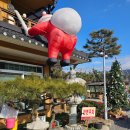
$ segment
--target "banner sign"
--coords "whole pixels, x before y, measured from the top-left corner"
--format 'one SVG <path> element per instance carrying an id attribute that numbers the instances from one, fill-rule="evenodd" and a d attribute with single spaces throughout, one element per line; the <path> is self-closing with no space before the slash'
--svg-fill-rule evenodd
<path id="1" fill-rule="evenodd" d="M 83 107 L 82 110 L 81 120 L 86 120 L 86 119 L 95 117 L 96 107 Z"/>

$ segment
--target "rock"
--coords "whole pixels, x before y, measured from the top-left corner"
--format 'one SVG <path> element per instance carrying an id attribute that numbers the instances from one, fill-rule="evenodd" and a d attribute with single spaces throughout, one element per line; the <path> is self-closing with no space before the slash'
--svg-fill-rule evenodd
<path id="1" fill-rule="evenodd" d="M 40 120 L 41 119 L 37 117 L 36 119 L 37 120 L 27 124 L 27 129 L 32 130 L 47 130 L 45 129 L 49 128 L 49 122 L 44 122 Z"/>
<path id="2" fill-rule="evenodd" d="M 65 126 L 65 130 L 84 130 L 82 126 L 80 125 L 74 124 L 72 125 L 67 125 Z"/>

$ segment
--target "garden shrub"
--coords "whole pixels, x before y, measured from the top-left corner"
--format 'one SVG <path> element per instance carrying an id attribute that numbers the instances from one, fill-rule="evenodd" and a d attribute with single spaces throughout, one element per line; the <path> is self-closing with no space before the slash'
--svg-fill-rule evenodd
<path id="1" fill-rule="evenodd" d="M 62 112 L 64 113 L 57 113 L 55 117 L 56 120 L 60 122 L 58 123 L 63 127 L 69 123 L 69 114 L 67 113 Z"/>
<path id="2" fill-rule="evenodd" d="M 82 107 L 96 107 L 96 116 L 99 117 L 103 117 L 104 109 L 104 104 L 102 102 L 90 101 L 85 100 L 81 102 L 77 107 L 78 117 L 78 121 L 81 121 Z"/>
<path id="3" fill-rule="evenodd" d="M 92 127 L 93 128 L 88 128 L 88 130 L 98 130 L 96 128 Z"/>

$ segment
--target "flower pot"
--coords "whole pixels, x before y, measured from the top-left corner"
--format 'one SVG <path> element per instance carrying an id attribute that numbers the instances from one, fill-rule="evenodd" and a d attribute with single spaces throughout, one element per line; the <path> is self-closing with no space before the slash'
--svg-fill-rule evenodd
<path id="1" fill-rule="evenodd" d="M 101 129 L 103 124 L 102 122 L 99 122 L 94 124 L 94 128 L 99 129 Z"/>
<path id="2" fill-rule="evenodd" d="M 15 122 L 15 118 L 9 118 L 7 119 L 6 120 L 6 128 L 9 129 L 14 128 Z"/>

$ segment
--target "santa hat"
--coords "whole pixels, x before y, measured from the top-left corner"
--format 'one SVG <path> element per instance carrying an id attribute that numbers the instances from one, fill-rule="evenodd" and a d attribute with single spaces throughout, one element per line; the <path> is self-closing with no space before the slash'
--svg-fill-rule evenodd
<path id="1" fill-rule="evenodd" d="M 38 21 L 38 23 L 43 22 L 49 21 L 51 19 L 52 15 L 53 14 L 48 14 L 44 11 L 42 12 L 42 16 Z"/>

